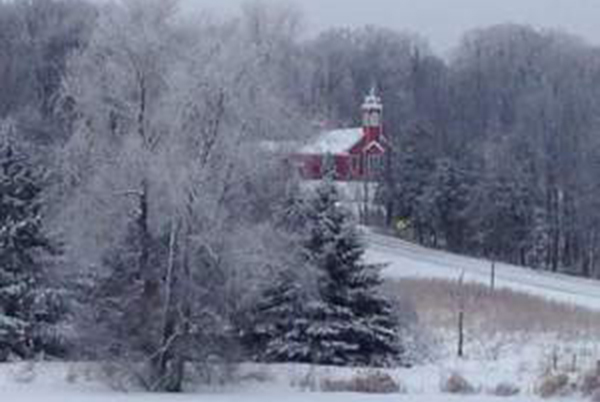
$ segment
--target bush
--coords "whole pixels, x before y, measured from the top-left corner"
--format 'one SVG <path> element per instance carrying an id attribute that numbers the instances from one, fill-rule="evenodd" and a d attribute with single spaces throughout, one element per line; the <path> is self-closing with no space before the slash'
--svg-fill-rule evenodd
<path id="1" fill-rule="evenodd" d="M 509 397 L 517 395 L 520 393 L 520 389 L 516 385 L 509 383 L 504 382 L 499 384 L 493 389 L 492 394 L 496 396 L 503 397 Z"/>
<path id="2" fill-rule="evenodd" d="M 568 375 L 562 373 L 560 374 L 549 374 L 543 377 L 540 382 L 537 388 L 537 393 L 543 398 L 548 398 L 557 396 L 561 396 L 565 395 L 569 393 L 569 383 L 570 383 Z"/>
<path id="3" fill-rule="evenodd" d="M 458 373 L 452 373 L 442 384 L 441 390 L 446 393 L 457 394 L 471 394 L 476 392 L 475 387 L 466 380 L 463 376 Z"/>
<path id="4" fill-rule="evenodd" d="M 116 363 L 103 363 L 99 368 L 98 376 L 100 381 L 112 388 L 114 390 L 122 392 L 126 392 L 132 390 L 138 390 L 143 389 L 143 385 L 139 383 L 134 376 L 133 370 L 128 370 Z"/>
<path id="5" fill-rule="evenodd" d="M 580 385 L 580 390 L 584 396 L 588 396 L 593 395 L 596 391 L 600 391 L 600 374 L 595 370 L 585 373 L 583 376 Z"/>
<path id="6" fill-rule="evenodd" d="M 591 401 L 594 402 L 600 402 L 600 389 L 598 389 L 592 394 Z"/>
<path id="7" fill-rule="evenodd" d="M 358 393 L 381 394 L 386 394 L 399 393 L 404 391 L 404 387 L 403 387 L 387 373 L 378 371 L 370 373 L 357 375 L 348 380 L 336 380 L 326 379 L 320 382 L 321 390 L 325 392 L 351 392 Z"/>
<path id="8" fill-rule="evenodd" d="M 70 384 L 74 384 L 80 382 L 93 382 L 102 377 L 98 372 L 99 368 L 97 365 L 91 364 L 73 363 L 68 366 L 67 372 L 65 374 L 65 381 Z"/>
<path id="9" fill-rule="evenodd" d="M 239 376 L 239 381 L 244 382 L 262 383 L 266 383 L 270 382 L 274 380 L 272 375 L 268 372 L 264 370 L 259 371 L 253 371 Z"/>

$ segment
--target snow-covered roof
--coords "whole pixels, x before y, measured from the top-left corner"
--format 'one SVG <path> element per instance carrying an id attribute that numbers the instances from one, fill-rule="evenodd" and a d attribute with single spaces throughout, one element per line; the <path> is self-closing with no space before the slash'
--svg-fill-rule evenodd
<path id="1" fill-rule="evenodd" d="M 300 152 L 306 154 L 341 154 L 346 153 L 363 138 L 363 128 L 350 128 L 348 129 L 341 129 L 319 133 L 315 138 L 306 145 L 301 148 Z"/>
<path id="2" fill-rule="evenodd" d="M 287 153 L 292 152 L 298 149 L 303 145 L 301 142 L 288 140 L 287 141 L 279 140 L 267 140 L 263 141 L 260 141 L 259 144 L 260 149 L 269 152 L 278 152 Z"/>

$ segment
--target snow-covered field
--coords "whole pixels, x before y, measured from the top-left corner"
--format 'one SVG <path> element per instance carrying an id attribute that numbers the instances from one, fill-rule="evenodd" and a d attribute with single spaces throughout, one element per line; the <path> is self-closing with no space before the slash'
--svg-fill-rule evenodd
<path id="1" fill-rule="evenodd" d="M 308 401 L 317 402 L 393 402 L 446 402 L 472 400 L 474 402 L 487 402 L 507 400 L 511 402 L 526 402 L 537 401 L 537 399 L 517 398 L 498 398 L 477 396 L 469 398 L 443 395 L 433 395 L 425 397 L 420 397 L 403 395 L 399 396 L 368 396 L 356 394 L 272 394 L 251 395 L 243 394 L 211 395 L 187 395 L 183 396 L 134 394 L 120 395 L 112 393 L 97 394 L 49 393 L 26 392 L 9 393 L 1 392 L 2 400 L 20 402 L 83 402 L 87 401 L 96 402 L 158 402 L 177 401 L 186 402 L 190 401 L 215 402 L 277 402 L 281 401 L 292 402 L 304 402 Z"/>
<path id="2" fill-rule="evenodd" d="M 87 401 L 100 402 L 130 402 L 147 401 L 168 402 L 173 401 L 238 402 L 303 402 L 309 400 L 315 402 L 385 402 L 389 401 L 402 402 L 424 402 L 461 401 L 486 402 L 505 400 L 512 402 L 533 402 L 541 399 L 530 395 L 508 398 L 499 398 L 482 393 L 470 396 L 458 396 L 443 394 L 436 392 L 415 392 L 409 388 L 408 393 L 402 394 L 376 395 L 341 393 L 331 393 L 303 391 L 297 387 L 293 388 L 293 382 L 306 375 L 306 367 L 278 366 L 259 369 L 273 376 L 268 383 L 249 383 L 225 390 L 209 390 L 199 393 L 193 393 L 182 395 L 160 395 L 140 393 L 122 393 L 111 390 L 93 378 L 85 376 L 73 378 L 73 369 L 66 364 L 43 364 L 35 367 L 32 371 L 22 365 L 8 365 L 0 366 L 0 401 L 31 402 L 83 402 Z M 430 382 L 438 373 L 433 367 L 415 371 L 395 372 L 394 377 L 404 376 L 406 380 L 414 384 Z M 334 369 L 326 369 L 317 376 L 343 376 L 344 372 Z M 574 399 L 559 398 L 555 401 L 565 401 Z"/>
<path id="3" fill-rule="evenodd" d="M 464 397 L 440 395 L 431 395 L 423 397 L 404 395 L 372 396 L 357 394 L 297 394 L 281 393 L 249 395 L 245 393 L 220 395 L 221 394 L 205 395 L 162 395 L 99 393 L 76 393 L 32 392 L 27 390 L 12 393 L 3 391 L 0 394 L 3 401 L 28 402 L 130 402 L 163 402 L 174 401 L 189 402 L 193 401 L 212 402 L 304 402 L 308 401 L 317 402 L 418 402 L 448 402 L 459 401 L 488 402 L 496 401 L 525 402 L 539 401 L 538 399 L 526 398 L 498 398 L 481 396 L 473 397 Z M 561 399 L 565 402 L 570 399 Z"/>
<path id="4" fill-rule="evenodd" d="M 466 281 L 472 281 L 486 284 L 490 283 L 491 262 L 425 248 L 405 241 L 373 233 L 368 231 L 368 240 L 367 261 L 389 264 L 383 273 L 390 278 L 425 278 L 458 279 L 463 271 Z M 498 263 L 496 267 L 496 282 L 497 286 L 554 300 L 600 311 L 600 281 L 596 281 L 529 269 Z"/>

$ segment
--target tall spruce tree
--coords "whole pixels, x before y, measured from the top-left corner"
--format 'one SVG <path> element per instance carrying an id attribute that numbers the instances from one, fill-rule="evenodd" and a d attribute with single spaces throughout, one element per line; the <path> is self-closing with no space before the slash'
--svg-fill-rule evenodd
<path id="1" fill-rule="evenodd" d="M 295 232 L 300 263 L 310 266 L 310 270 L 297 266 L 299 271 L 312 273 L 314 277 L 315 292 L 305 288 L 307 283 L 292 267 L 287 268 L 265 292 L 257 310 L 257 327 L 263 347 L 260 356 L 263 360 L 337 365 L 374 366 L 384 366 L 397 362 L 401 354 L 401 346 L 398 338 L 397 325 L 388 302 L 377 292 L 381 280 L 378 266 L 366 264 L 361 260 L 364 250 L 355 222 L 349 213 L 341 204 L 335 185 L 326 180 L 307 201 L 301 202 L 288 202 L 287 206 L 297 210 L 293 212 L 287 211 L 285 216 L 294 218 L 295 225 L 288 225 L 287 230 Z"/>
<path id="2" fill-rule="evenodd" d="M 59 294 L 48 287 L 47 277 L 44 267 L 44 257 L 53 254 L 53 248 L 43 229 L 41 213 L 42 207 L 41 193 L 42 189 L 39 183 L 39 177 L 29 162 L 25 153 L 18 151 L 16 146 L 11 142 L 10 136 L 4 136 L 0 145 L 0 360 L 5 360 L 12 355 L 21 358 L 31 358 L 37 353 L 51 347 L 52 327 L 58 319 L 61 311 Z"/>
<path id="3" fill-rule="evenodd" d="M 332 363 L 367 365 L 387 365 L 400 356 L 400 347 L 397 332 L 397 324 L 391 312 L 390 306 L 386 299 L 378 293 L 378 288 L 381 283 L 380 266 L 363 263 L 364 248 L 354 220 L 349 212 L 341 204 L 339 195 L 334 183 L 326 180 L 317 189 L 310 203 L 308 237 L 306 244 L 311 259 L 320 274 L 319 286 L 322 297 L 326 305 L 330 306 L 332 317 L 324 321 L 325 329 L 332 349 L 337 350 L 333 355 Z"/>

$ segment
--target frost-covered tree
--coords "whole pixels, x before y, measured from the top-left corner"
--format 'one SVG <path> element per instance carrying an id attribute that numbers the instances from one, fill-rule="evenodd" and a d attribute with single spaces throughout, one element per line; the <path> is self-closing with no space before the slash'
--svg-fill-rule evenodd
<path id="1" fill-rule="evenodd" d="M 177 1 L 128 0 L 103 9 L 87 49 L 71 60 L 62 98 L 75 114 L 75 130 L 61 153 L 64 193 L 72 195 L 59 220 L 69 234 L 69 258 L 74 268 L 88 271 L 98 290 L 80 315 L 90 352 L 127 369 L 146 388 L 153 391 L 182 391 L 187 367 L 203 368 L 233 359 L 235 335 L 231 330 L 231 318 L 253 285 L 249 268 L 266 253 L 261 237 L 273 194 L 285 178 L 277 177 L 273 155 L 266 155 L 260 144 L 301 127 L 293 109 L 271 81 L 275 70 L 269 55 L 269 41 L 249 42 L 248 29 L 254 25 L 243 20 L 221 26 L 202 19 L 189 26 L 177 12 Z"/>
<path id="2" fill-rule="evenodd" d="M 292 230 L 300 232 L 297 239 L 300 245 L 297 272 L 292 267 L 286 268 L 274 284 L 265 291 L 263 300 L 258 304 L 258 328 L 260 340 L 264 341 L 264 352 L 261 357 L 270 361 L 287 361 L 339 365 L 369 365 L 382 366 L 397 362 L 401 356 L 401 347 L 397 330 L 397 324 L 388 302 L 378 291 L 381 280 L 378 266 L 367 264 L 362 261 L 364 249 L 354 220 L 341 204 L 337 191 L 333 183 L 326 181 L 316 189 L 315 193 L 306 202 L 290 204 L 297 208 L 301 208 L 301 212 L 285 213 L 296 220 L 296 225 Z M 300 272 L 312 274 L 314 290 L 306 287 L 308 282 L 300 280 Z M 311 270 L 306 270 L 303 265 L 311 266 Z"/>
<path id="3" fill-rule="evenodd" d="M 32 0 L 15 2 L 0 2 L 0 85 L 3 89 L 0 99 L 0 119 L 10 116 L 19 123 L 20 129 L 19 135 L 41 145 L 54 144 L 58 141 L 64 139 L 63 123 L 56 112 L 58 94 L 69 54 L 84 47 L 94 18 L 95 6 L 86 1 L 72 0 Z"/>
<path id="4" fill-rule="evenodd" d="M 32 358 L 38 352 L 57 352 L 54 326 L 61 317 L 63 311 L 59 292 L 49 287 L 47 257 L 53 255 L 55 250 L 43 226 L 42 213 L 42 195 L 41 176 L 29 162 L 27 154 L 21 151 L 14 141 L 13 129 L 9 124 L 3 124 L 0 148 L 0 360 L 6 360 L 11 354 L 26 359 Z"/>

